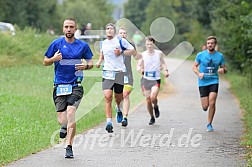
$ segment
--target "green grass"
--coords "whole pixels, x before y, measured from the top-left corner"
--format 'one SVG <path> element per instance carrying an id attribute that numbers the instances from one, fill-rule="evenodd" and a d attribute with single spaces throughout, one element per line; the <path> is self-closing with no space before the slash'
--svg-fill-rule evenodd
<path id="1" fill-rule="evenodd" d="M 252 99 L 252 91 L 251 79 L 247 73 L 247 75 L 243 75 L 237 72 L 233 71 L 230 71 L 226 77 L 230 82 L 231 84 L 231 91 L 235 94 L 239 101 L 241 109 L 243 110 L 243 119 L 245 130 L 241 143 L 241 145 L 247 148 L 247 157 L 248 165 L 252 167 Z"/>

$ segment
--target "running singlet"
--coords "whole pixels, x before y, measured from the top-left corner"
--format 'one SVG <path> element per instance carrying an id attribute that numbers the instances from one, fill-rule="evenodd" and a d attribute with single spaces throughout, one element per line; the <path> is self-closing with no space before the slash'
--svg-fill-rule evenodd
<path id="1" fill-rule="evenodd" d="M 208 50 L 204 50 L 206 51 L 199 52 L 196 57 L 195 62 L 199 63 L 199 71 L 200 73 L 204 73 L 204 75 L 203 79 L 199 79 L 198 77 L 198 82 L 199 86 L 206 86 L 219 83 L 218 70 L 219 66 L 223 65 L 225 64 L 223 55 L 220 52 L 216 51 L 212 54 L 209 53 Z"/>
<path id="2" fill-rule="evenodd" d="M 160 79 L 160 57 L 162 53 L 162 52 L 158 50 L 154 50 L 154 53 L 151 55 L 148 54 L 147 51 L 144 51 L 142 54 L 142 58 L 144 62 L 144 75 L 143 77 L 148 80 L 156 80 Z"/>
<path id="3" fill-rule="evenodd" d="M 54 61 L 55 68 L 54 66 L 55 75 L 54 80 L 54 84 L 70 84 L 76 82 L 78 77 L 80 77 L 82 81 L 83 77 L 83 71 L 76 71 L 75 68 L 75 64 L 80 64 L 81 62 L 82 64 L 81 59 L 89 60 L 91 59 L 93 55 L 88 44 L 84 42 L 77 39 L 72 43 L 68 43 L 66 42 L 64 37 L 57 39 L 52 42 L 45 54 L 45 56 L 49 58 L 53 57 L 55 53 L 59 50 L 62 55 L 62 60 L 55 62 Z"/>

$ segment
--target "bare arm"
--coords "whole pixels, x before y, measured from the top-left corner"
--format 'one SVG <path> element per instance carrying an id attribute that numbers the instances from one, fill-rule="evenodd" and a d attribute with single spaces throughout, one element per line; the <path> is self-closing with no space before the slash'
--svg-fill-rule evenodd
<path id="1" fill-rule="evenodd" d="M 119 56 L 122 54 L 126 56 L 131 56 L 131 55 L 135 56 L 137 53 L 135 49 L 131 49 L 131 50 L 128 49 L 124 51 L 122 51 L 118 48 L 117 47 L 114 51 L 114 55 L 115 53 L 118 57 Z"/>
<path id="2" fill-rule="evenodd" d="M 62 55 L 59 51 L 59 49 L 54 55 L 53 57 L 49 58 L 45 56 L 43 62 L 44 65 L 46 66 L 50 66 L 51 65 L 56 61 L 60 61 L 62 59 Z"/>
<path id="3" fill-rule="evenodd" d="M 132 56 L 130 55 L 136 56 L 137 54 L 136 50 L 134 49 L 130 50 L 126 50 L 122 53 L 127 56 Z"/>
<path id="4" fill-rule="evenodd" d="M 93 60 L 92 59 L 86 60 L 82 59 L 82 63 L 80 64 L 75 65 L 75 69 L 78 70 L 86 70 L 94 68 L 93 67 Z"/>
<path id="5" fill-rule="evenodd" d="M 100 52 L 100 54 L 98 62 L 96 63 L 96 67 L 99 68 L 100 68 L 100 66 L 104 59 L 104 56 L 102 52 Z"/>
<path id="6" fill-rule="evenodd" d="M 167 65 L 164 59 L 164 55 L 165 54 L 161 53 L 160 60 L 160 66 L 161 64 L 160 70 L 164 69 L 164 76 L 167 77 L 169 76 L 168 69 Z"/>
<path id="7" fill-rule="evenodd" d="M 200 73 L 198 69 L 199 63 L 195 62 L 193 64 L 193 70 L 196 75 L 201 79 L 203 79 L 204 75 L 204 73 Z"/>
<path id="8" fill-rule="evenodd" d="M 143 76 L 144 68 L 144 63 L 142 58 L 138 60 L 137 65 L 137 71 L 141 73 Z"/>
<path id="9" fill-rule="evenodd" d="M 219 67 L 221 68 L 218 69 L 218 73 L 221 74 L 226 74 L 227 72 L 227 68 L 225 64 Z"/>

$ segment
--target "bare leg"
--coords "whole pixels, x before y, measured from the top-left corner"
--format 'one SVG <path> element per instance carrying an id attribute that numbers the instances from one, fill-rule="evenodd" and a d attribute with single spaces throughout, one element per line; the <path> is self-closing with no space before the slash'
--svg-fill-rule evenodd
<path id="1" fill-rule="evenodd" d="M 123 93 L 117 94 L 116 92 L 115 95 L 115 99 L 116 105 L 120 108 L 121 103 L 123 99 Z"/>
<path id="2" fill-rule="evenodd" d="M 107 89 L 109 90 L 105 90 L 103 91 L 105 98 L 105 110 L 106 118 L 112 118 L 112 94 L 113 94 L 112 90 Z"/>
<path id="3" fill-rule="evenodd" d="M 150 98 L 149 96 L 146 100 L 147 104 L 147 109 L 151 117 L 154 117 L 153 112 L 153 108 L 152 103 Z"/>
<path id="4" fill-rule="evenodd" d="M 208 123 L 211 124 L 213 120 L 215 114 L 216 106 L 217 93 L 213 92 L 210 92 L 209 97 L 209 105 L 210 103 L 209 108 L 208 119 Z"/>
<path id="5" fill-rule="evenodd" d="M 76 107 L 74 106 L 68 106 L 67 109 L 67 118 L 68 122 L 67 127 L 67 143 L 68 145 L 72 145 L 73 144 L 73 140 L 76 132 L 76 123 L 75 119 L 76 111 Z"/>
<path id="6" fill-rule="evenodd" d="M 130 96 L 131 91 L 124 91 L 123 94 L 123 111 L 125 116 L 127 117 L 129 112 L 130 106 L 130 99 L 129 94 Z"/>
<path id="7" fill-rule="evenodd" d="M 159 91 L 159 87 L 155 86 L 154 85 L 151 89 L 150 97 L 152 104 L 156 107 L 158 102 L 157 98 Z"/>
<path id="8" fill-rule="evenodd" d="M 60 125 L 67 125 L 67 116 L 66 111 L 62 112 L 57 112 L 57 118 Z"/>
<path id="9" fill-rule="evenodd" d="M 201 97 L 201 104 L 204 111 L 207 111 L 209 106 L 209 97 L 207 96 L 205 97 Z"/>

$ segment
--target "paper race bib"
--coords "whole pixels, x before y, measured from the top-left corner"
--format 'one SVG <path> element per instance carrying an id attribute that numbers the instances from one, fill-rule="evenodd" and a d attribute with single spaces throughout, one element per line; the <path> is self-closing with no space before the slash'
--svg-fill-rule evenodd
<path id="1" fill-rule="evenodd" d="M 215 71 L 214 73 L 215 70 L 215 67 L 207 67 L 205 73 L 205 75 L 215 75 Z"/>
<path id="2" fill-rule="evenodd" d="M 125 85 L 127 83 L 129 83 L 129 77 L 128 76 L 124 76 L 124 81 Z"/>
<path id="3" fill-rule="evenodd" d="M 58 85 L 56 89 L 56 95 L 59 96 L 72 94 L 72 85 L 70 84 L 65 84 L 61 85 Z"/>
<path id="4" fill-rule="evenodd" d="M 145 76 L 150 77 L 156 77 L 156 71 L 146 71 L 145 74 Z"/>
<path id="5" fill-rule="evenodd" d="M 103 78 L 111 80 L 115 80 L 115 75 L 116 75 L 115 71 L 103 71 Z"/>

